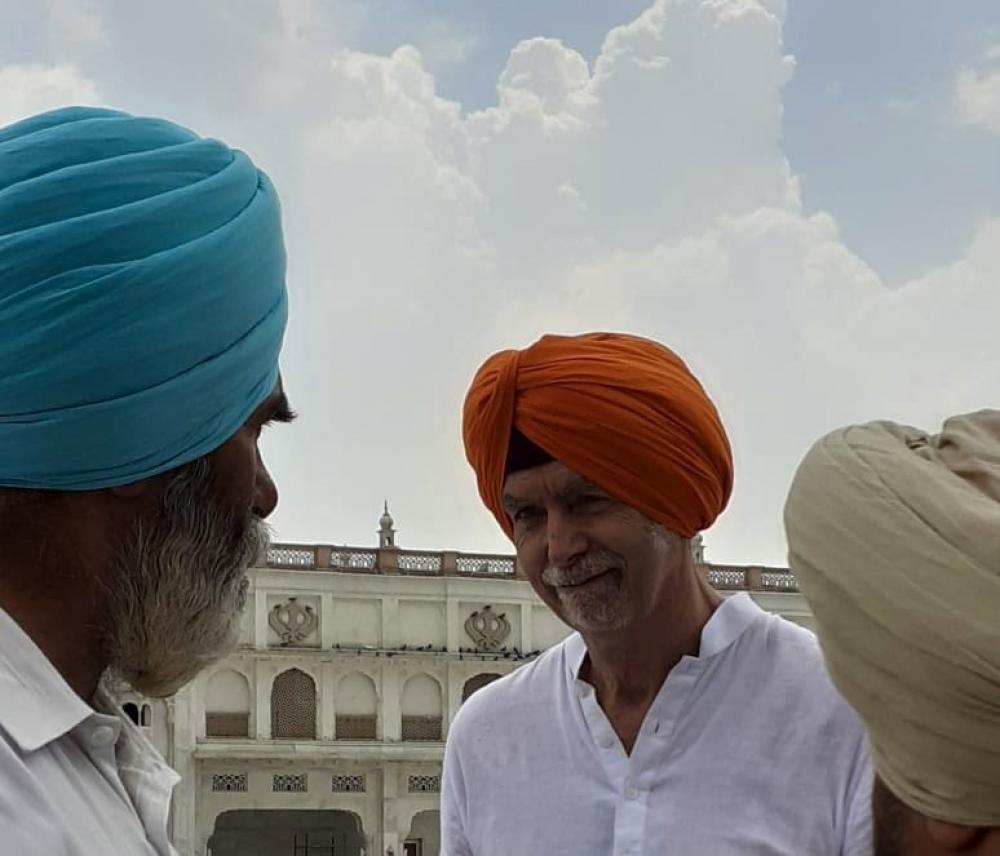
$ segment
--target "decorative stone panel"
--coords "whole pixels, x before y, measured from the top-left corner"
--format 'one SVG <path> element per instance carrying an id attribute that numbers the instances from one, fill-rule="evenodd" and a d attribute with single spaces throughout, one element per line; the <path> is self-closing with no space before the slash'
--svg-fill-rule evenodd
<path id="1" fill-rule="evenodd" d="M 442 717 L 426 716 L 402 716 L 402 740 L 407 741 L 442 741 Z"/>
<path id="2" fill-rule="evenodd" d="M 476 650 L 486 653 L 494 653 L 499 651 L 502 645 L 511 633 L 511 624 L 504 613 L 496 613 L 491 605 L 487 605 L 480 610 L 473 611 L 467 619 L 464 626 L 467 634 L 474 643 Z"/>
<path id="3" fill-rule="evenodd" d="M 408 777 L 408 791 L 411 793 L 440 793 L 441 777 L 438 775 L 412 775 Z"/>
<path id="4" fill-rule="evenodd" d="M 298 669 L 292 668 L 277 676 L 272 687 L 271 702 L 272 737 L 288 739 L 316 739 L 316 686 L 312 677 Z"/>
<path id="5" fill-rule="evenodd" d="M 206 712 L 206 737 L 236 738 L 247 738 L 249 734 L 249 713 L 220 713 Z"/>
<path id="6" fill-rule="evenodd" d="M 319 644 L 318 630 L 319 626 L 318 604 L 314 598 L 289 597 L 269 604 L 268 623 L 274 635 L 271 639 L 272 643 L 285 647 L 314 646 Z"/>
<path id="7" fill-rule="evenodd" d="M 247 773 L 230 773 L 228 774 L 212 774 L 212 792 L 247 792 Z"/>
<path id="8" fill-rule="evenodd" d="M 305 793 L 308 789 L 308 785 L 307 774 L 273 774 L 272 788 L 273 792 L 290 793 Z"/>
<path id="9" fill-rule="evenodd" d="M 336 715 L 335 720 L 335 735 L 337 740 L 376 740 L 376 715 Z"/>
<path id="10" fill-rule="evenodd" d="M 366 790 L 366 780 L 364 775 L 334 775 L 332 778 L 332 791 L 338 793 L 364 793 Z"/>

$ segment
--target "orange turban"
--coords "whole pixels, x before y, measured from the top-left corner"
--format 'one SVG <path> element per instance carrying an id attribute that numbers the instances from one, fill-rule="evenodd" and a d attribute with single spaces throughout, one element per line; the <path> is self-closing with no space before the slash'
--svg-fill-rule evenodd
<path id="1" fill-rule="evenodd" d="M 712 524 L 727 504 L 732 488 L 732 458 L 728 440 L 716 409 L 698 381 L 676 354 L 658 343 L 630 334 L 595 333 L 572 337 L 548 335 L 524 350 L 508 350 L 492 355 L 477 372 L 464 403 L 463 434 L 467 458 L 476 473 L 480 495 L 508 537 L 512 537 L 512 524 L 503 507 L 502 495 L 509 441 L 513 428 L 546 453 L 654 521 L 689 539 Z"/>

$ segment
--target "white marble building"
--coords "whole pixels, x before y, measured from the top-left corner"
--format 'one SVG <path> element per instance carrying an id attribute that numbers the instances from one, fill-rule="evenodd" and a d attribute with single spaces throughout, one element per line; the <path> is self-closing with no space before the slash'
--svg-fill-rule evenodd
<path id="1" fill-rule="evenodd" d="M 378 549 L 277 545 L 269 552 L 267 566 L 252 569 L 250 597 L 238 650 L 165 702 L 126 696 L 122 701 L 184 778 L 175 793 L 171 822 L 175 844 L 182 856 L 438 856 L 438 797 L 444 738 L 453 717 L 469 693 L 536 655 L 569 632 L 516 573 L 514 557 L 400 550 L 396 546 L 388 512 L 382 518 Z M 762 606 L 808 625 L 808 609 L 784 569 L 705 566 L 713 583 L 724 592 L 747 589 Z"/>

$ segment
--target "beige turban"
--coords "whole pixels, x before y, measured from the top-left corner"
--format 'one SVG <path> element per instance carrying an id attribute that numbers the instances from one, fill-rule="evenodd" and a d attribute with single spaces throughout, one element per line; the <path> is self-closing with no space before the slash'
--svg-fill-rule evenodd
<path id="1" fill-rule="evenodd" d="M 948 420 L 938 436 L 884 421 L 843 429 L 818 441 L 798 468 L 785 509 L 790 564 L 812 609 L 827 665 L 836 686 L 862 717 L 868 729 L 876 770 L 889 788 L 910 807 L 930 817 L 973 826 L 1000 826 L 1000 411 L 985 411 Z"/>

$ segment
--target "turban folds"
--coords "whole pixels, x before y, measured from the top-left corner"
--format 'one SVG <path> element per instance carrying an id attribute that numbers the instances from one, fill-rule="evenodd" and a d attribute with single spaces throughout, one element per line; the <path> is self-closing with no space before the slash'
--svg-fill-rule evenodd
<path id="1" fill-rule="evenodd" d="M 272 184 L 243 153 L 165 121 L 94 108 L 66 108 L 27 119 L 0 131 L 0 486 L 83 491 L 128 483 L 169 470 L 209 453 L 231 437 L 277 384 L 279 355 L 286 319 L 285 261 L 278 203 Z"/>
<path id="2" fill-rule="evenodd" d="M 731 450 L 716 408 L 681 359 L 662 345 L 640 337 L 621 334 L 599 333 L 571 337 L 547 335 L 523 351 L 507 350 L 491 356 L 478 371 L 465 400 L 462 431 L 467 457 L 476 474 L 480 495 L 508 536 L 512 536 L 511 522 L 503 508 L 502 494 L 508 446 L 513 428 L 546 453 L 654 521 L 688 538 L 707 528 L 724 509 L 733 487 Z"/>
<path id="3" fill-rule="evenodd" d="M 972 826 L 1000 826 L 1000 411 L 987 411 L 948 420 L 938 436 L 884 421 L 840 430 L 819 441 L 806 456 L 795 477 L 785 509 L 790 564 L 813 611 L 823 651 L 834 683 L 867 724 L 876 769 L 890 790 L 906 804 L 929 817 Z"/>

